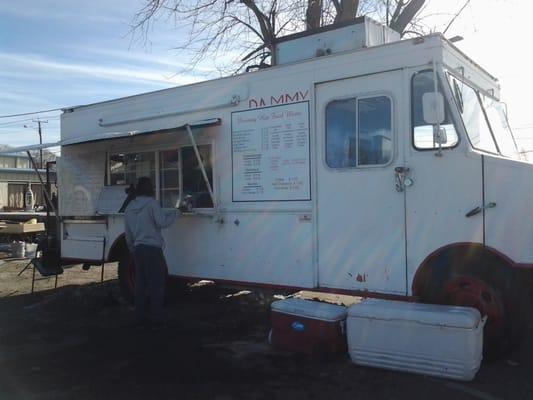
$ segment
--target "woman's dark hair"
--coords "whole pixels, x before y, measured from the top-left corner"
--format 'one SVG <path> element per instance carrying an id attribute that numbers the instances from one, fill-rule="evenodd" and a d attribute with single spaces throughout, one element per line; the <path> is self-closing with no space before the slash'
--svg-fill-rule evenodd
<path id="1" fill-rule="evenodd" d="M 150 178 L 148 177 L 140 177 L 137 182 L 136 188 L 135 191 L 136 196 L 142 196 L 153 197 L 154 195 L 154 190 L 152 182 Z"/>

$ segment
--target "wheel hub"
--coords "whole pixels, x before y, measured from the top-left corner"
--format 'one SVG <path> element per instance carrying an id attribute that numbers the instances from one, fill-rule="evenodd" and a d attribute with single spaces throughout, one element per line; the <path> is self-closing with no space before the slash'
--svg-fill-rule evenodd
<path id="1" fill-rule="evenodd" d="M 482 316 L 487 316 L 487 323 L 485 327 L 485 332 L 486 338 L 490 341 L 501 336 L 504 328 L 504 310 L 503 303 L 500 296 L 495 289 L 483 281 L 469 277 L 460 277 L 446 283 L 444 290 L 445 304 L 470 307 L 478 309 Z"/>

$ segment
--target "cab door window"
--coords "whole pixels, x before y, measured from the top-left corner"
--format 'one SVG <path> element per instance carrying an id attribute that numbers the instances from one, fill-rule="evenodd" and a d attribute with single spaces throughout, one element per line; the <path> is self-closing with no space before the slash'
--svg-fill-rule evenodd
<path id="1" fill-rule="evenodd" d="M 326 108 L 326 164 L 331 168 L 340 169 L 389 164 L 392 158 L 392 100 L 386 96 L 374 96 L 376 97 L 355 98 L 336 100 L 329 103 Z"/>
<path id="2" fill-rule="evenodd" d="M 412 87 L 411 92 L 412 108 L 411 112 L 412 116 L 412 135 L 414 147 L 418 150 L 428 150 L 437 149 L 439 146 L 435 139 L 433 125 L 427 124 L 423 119 L 422 98 L 425 93 L 430 93 L 435 91 L 434 81 L 433 76 L 434 74 L 432 70 L 427 70 L 415 74 L 412 79 Z M 459 139 L 453 123 L 448 105 L 446 103 L 445 110 L 445 121 L 439 126 L 446 131 L 446 142 L 441 144 L 441 148 L 451 148 L 458 144 Z M 439 92 L 443 92 L 439 81 Z"/>

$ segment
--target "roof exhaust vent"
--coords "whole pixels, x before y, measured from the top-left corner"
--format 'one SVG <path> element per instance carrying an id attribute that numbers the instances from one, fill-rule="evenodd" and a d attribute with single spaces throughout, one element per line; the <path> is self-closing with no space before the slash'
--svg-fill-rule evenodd
<path id="1" fill-rule="evenodd" d="M 368 17 L 360 17 L 346 23 L 326 26 L 315 30 L 301 32 L 283 37 L 277 39 L 274 48 L 277 64 L 281 65 L 347 51 L 360 49 L 384 44 L 400 40 L 399 33 L 387 27 Z"/>

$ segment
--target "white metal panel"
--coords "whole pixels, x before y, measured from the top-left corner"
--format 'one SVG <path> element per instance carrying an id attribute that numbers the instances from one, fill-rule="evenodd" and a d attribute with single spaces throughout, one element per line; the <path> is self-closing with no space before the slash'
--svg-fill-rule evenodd
<path id="1" fill-rule="evenodd" d="M 316 115 L 317 125 L 318 232 L 319 286 L 404 294 L 406 290 L 404 205 L 404 194 L 395 191 L 394 166 L 403 165 L 402 149 L 403 141 L 400 135 L 403 131 L 407 110 L 402 88 L 402 71 L 395 71 L 358 78 L 341 80 L 317 86 Z M 392 129 L 393 157 L 389 165 L 342 169 L 333 169 L 327 166 L 325 160 L 325 111 L 327 104 L 333 100 L 369 96 L 388 96 L 392 101 Z"/>
<path id="2" fill-rule="evenodd" d="M 190 216 L 181 216 L 174 225 L 164 231 L 165 253 L 170 273 L 173 275 L 234 281 L 303 287 L 309 288 L 314 286 L 314 279 L 312 243 L 312 222 L 299 218 L 301 214 L 258 212 L 254 213 L 224 214 L 224 224 L 215 223 L 210 217 Z"/>
<path id="3" fill-rule="evenodd" d="M 88 220 L 86 221 L 78 221 L 62 222 L 61 254 L 62 258 L 68 258 L 80 260 L 102 260 L 104 253 L 104 244 L 109 247 L 106 239 L 107 233 L 106 221 L 100 221 Z"/>
<path id="4" fill-rule="evenodd" d="M 179 126 L 191 120 L 224 117 L 220 111 L 227 112 L 249 108 L 263 101 L 270 102 L 272 95 L 276 100 L 281 95 L 295 96 L 294 88 L 301 89 L 302 85 L 294 85 L 297 81 L 306 83 L 303 87 L 304 91 L 316 81 L 323 81 L 393 69 L 399 67 L 406 67 L 427 64 L 432 58 L 432 54 L 440 50 L 436 47 L 442 42 L 439 36 L 431 36 L 419 45 L 414 45 L 414 41 L 409 40 L 313 60 L 306 62 L 275 67 L 225 78 L 157 91 L 95 104 L 68 109 L 61 115 L 61 140 L 120 131 L 151 131 Z M 113 121 L 132 121 L 109 127 L 100 125 L 100 120 L 105 118 L 113 117 Z M 240 100 L 232 105 L 225 105 L 236 95 Z M 264 84 L 266 89 L 258 93 L 256 87 Z M 135 122 L 139 116 L 154 117 Z M 168 111 L 176 111 L 176 116 L 168 115 Z"/>
<path id="5" fill-rule="evenodd" d="M 62 258 L 67 258 L 79 260 L 102 260 L 103 254 L 103 247 L 104 243 L 103 238 L 98 239 L 92 238 L 84 238 L 81 237 L 77 238 L 70 238 L 61 241 L 61 254 Z"/>
<path id="6" fill-rule="evenodd" d="M 312 34 L 296 34 L 294 38 L 290 36 L 286 38 L 282 38 L 275 46 L 276 56 L 276 61 L 278 65 L 315 58 L 320 55 L 324 55 L 333 54 L 345 51 L 361 49 L 367 47 L 380 45 L 394 41 L 400 40 L 400 35 L 391 29 L 368 18 L 359 18 L 356 23 L 353 23 L 346 26 L 334 29 L 321 29 L 317 32 Z"/>
<path id="7" fill-rule="evenodd" d="M 65 143 L 88 140 L 91 136 L 98 137 L 107 134 L 120 134 L 150 132 L 161 130 L 173 129 L 198 120 L 216 118 L 220 117 L 220 110 L 234 108 L 242 102 L 246 102 L 249 96 L 247 84 L 239 84 L 234 80 L 221 80 L 205 82 L 194 85 L 195 90 L 191 90 L 192 85 L 188 85 L 177 88 L 169 89 L 77 108 L 61 115 L 61 140 Z"/>
<path id="8" fill-rule="evenodd" d="M 523 162 L 500 158 L 485 154 L 484 159 L 485 220 L 485 235 L 486 245 L 499 251 L 515 262 L 533 264 L 533 220 L 531 216 L 531 210 L 533 203 L 533 165 Z M 494 202 L 494 207 L 487 206 Z"/>
<path id="9" fill-rule="evenodd" d="M 463 80 L 468 81 L 487 92 L 491 92 L 493 96 L 499 99 L 500 97 L 500 85 L 498 80 L 469 58 L 463 54 L 460 50 L 448 41 L 442 41 L 442 45 L 444 46 L 443 57 L 443 62 L 446 67 L 450 69 Z"/>
<path id="10" fill-rule="evenodd" d="M 476 309 L 455 307 L 427 305 L 405 302 L 394 302 L 383 300 L 365 300 L 350 307 L 348 311 L 347 324 L 347 334 L 349 353 L 353 362 L 362 365 L 469 381 L 474 378 L 481 364 L 483 343 L 483 329 L 485 321 Z M 455 326 L 458 314 L 471 325 L 467 328 Z M 372 302 L 372 314 L 366 313 L 366 302 Z M 397 316 L 391 316 L 389 310 L 392 306 Z M 427 318 L 425 314 L 430 314 L 432 318 Z"/>
<path id="11" fill-rule="evenodd" d="M 482 198 L 481 157 L 474 153 L 467 153 L 462 147 L 450 151 L 446 150 L 442 157 L 435 157 L 435 151 L 419 151 L 410 149 L 406 162 L 413 185 L 406 188 L 407 210 L 406 218 L 407 224 L 407 253 L 409 290 L 415 274 L 418 268 L 426 257 L 442 247 L 452 243 L 483 243 L 483 221 L 482 213 L 469 218 L 465 216 L 469 211 L 481 204 Z M 463 137 L 463 142 L 467 140 Z"/>

